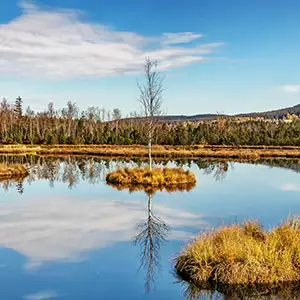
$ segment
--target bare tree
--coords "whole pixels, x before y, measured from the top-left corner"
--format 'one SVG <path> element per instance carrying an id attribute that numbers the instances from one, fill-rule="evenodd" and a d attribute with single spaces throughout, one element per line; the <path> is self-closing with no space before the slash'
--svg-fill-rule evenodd
<path id="1" fill-rule="evenodd" d="M 141 252 L 140 257 L 141 261 L 139 269 L 143 269 L 146 271 L 145 284 L 145 288 L 148 293 L 151 291 L 151 287 L 154 285 L 157 274 L 160 269 L 160 250 L 162 245 L 165 241 L 170 228 L 163 220 L 153 214 L 152 209 L 152 202 L 153 192 L 147 192 L 148 196 L 147 219 L 139 223 L 136 227 L 136 229 L 138 232 L 133 241 L 135 245 L 139 244 L 141 248 Z"/>
<path id="2" fill-rule="evenodd" d="M 154 132 L 157 123 L 159 119 L 159 117 L 162 113 L 161 109 L 163 101 L 163 96 L 162 98 L 163 90 L 163 84 L 164 78 L 157 70 L 157 62 L 146 58 L 144 69 L 145 83 L 143 84 L 138 83 L 138 87 L 140 92 L 140 96 L 139 101 L 141 105 L 142 113 L 142 117 L 144 117 L 147 126 L 147 130 L 149 165 L 150 170 L 152 170 L 152 144 Z"/>

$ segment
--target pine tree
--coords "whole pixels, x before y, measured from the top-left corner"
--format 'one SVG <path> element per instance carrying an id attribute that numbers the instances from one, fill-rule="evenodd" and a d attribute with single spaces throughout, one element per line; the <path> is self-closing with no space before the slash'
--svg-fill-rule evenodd
<path id="1" fill-rule="evenodd" d="M 14 111 L 18 117 L 21 117 L 22 115 L 22 99 L 19 95 L 16 99 L 14 107 Z"/>

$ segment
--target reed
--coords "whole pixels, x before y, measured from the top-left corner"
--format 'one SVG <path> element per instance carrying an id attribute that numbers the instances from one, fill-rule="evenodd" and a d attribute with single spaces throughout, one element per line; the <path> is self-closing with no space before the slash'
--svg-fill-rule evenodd
<path id="1" fill-rule="evenodd" d="M 241 225 L 224 226 L 214 231 L 202 234 L 183 249 L 181 254 L 175 260 L 175 268 L 178 274 L 187 281 L 199 286 L 216 285 L 229 287 L 238 286 L 248 287 L 259 286 L 268 286 L 271 288 L 277 287 L 289 283 L 300 283 L 300 219 L 296 217 L 288 220 L 279 226 L 269 231 L 264 231 L 263 227 L 256 221 L 248 221 Z"/>

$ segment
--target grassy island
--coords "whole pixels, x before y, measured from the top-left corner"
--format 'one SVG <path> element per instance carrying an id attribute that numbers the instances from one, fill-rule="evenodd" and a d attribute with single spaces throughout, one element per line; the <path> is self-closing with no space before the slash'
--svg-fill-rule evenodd
<path id="1" fill-rule="evenodd" d="M 27 175 L 28 173 L 28 172 L 24 166 L 25 165 L 17 164 L 0 164 L 0 179 L 12 178 L 17 177 L 22 177 Z"/>
<path id="2" fill-rule="evenodd" d="M 242 225 L 237 225 L 225 226 L 215 231 L 202 234 L 189 244 L 175 260 L 176 263 L 175 268 L 178 275 L 183 279 L 201 288 L 206 289 L 213 287 L 220 286 L 226 289 L 243 287 L 244 288 L 262 287 L 275 288 L 288 284 L 299 284 L 300 280 L 300 218 L 293 218 L 268 232 L 263 230 L 263 227 L 257 221 L 250 221 L 246 222 Z"/>
<path id="3" fill-rule="evenodd" d="M 166 189 L 171 191 L 172 189 L 176 188 L 184 190 L 194 186 L 196 182 L 196 178 L 194 174 L 181 168 L 155 168 L 151 170 L 148 168 L 126 168 L 122 169 L 118 169 L 115 171 L 107 174 L 106 180 L 108 184 L 122 188 L 140 189 L 145 188 Z"/>

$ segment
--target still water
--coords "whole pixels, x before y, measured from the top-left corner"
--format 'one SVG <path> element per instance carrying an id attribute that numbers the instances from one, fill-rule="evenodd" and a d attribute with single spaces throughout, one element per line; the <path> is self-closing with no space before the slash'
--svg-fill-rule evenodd
<path id="1" fill-rule="evenodd" d="M 197 186 L 191 191 L 146 193 L 142 191 L 117 190 L 105 184 L 105 176 L 107 172 L 121 166 L 142 164 L 134 161 L 106 161 L 95 158 L 66 158 L 2 157 L 1 160 L 27 163 L 30 167 L 30 175 L 24 179 L 18 179 L 14 182 L 5 181 L 0 183 L 0 299 L 25 299 L 29 300 L 62 299 L 183 299 L 191 297 L 186 290 L 187 285 L 180 283 L 174 274 L 172 260 L 180 251 L 183 246 L 199 232 L 217 227 L 223 224 L 239 223 L 246 219 L 258 219 L 268 228 L 277 225 L 291 214 L 300 214 L 300 161 L 262 161 L 258 163 L 223 162 L 202 160 L 195 161 L 167 162 L 169 166 L 182 166 L 195 172 L 197 176 Z M 203 299 L 224 299 L 224 295 L 216 292 L 201 295 Z"/>

